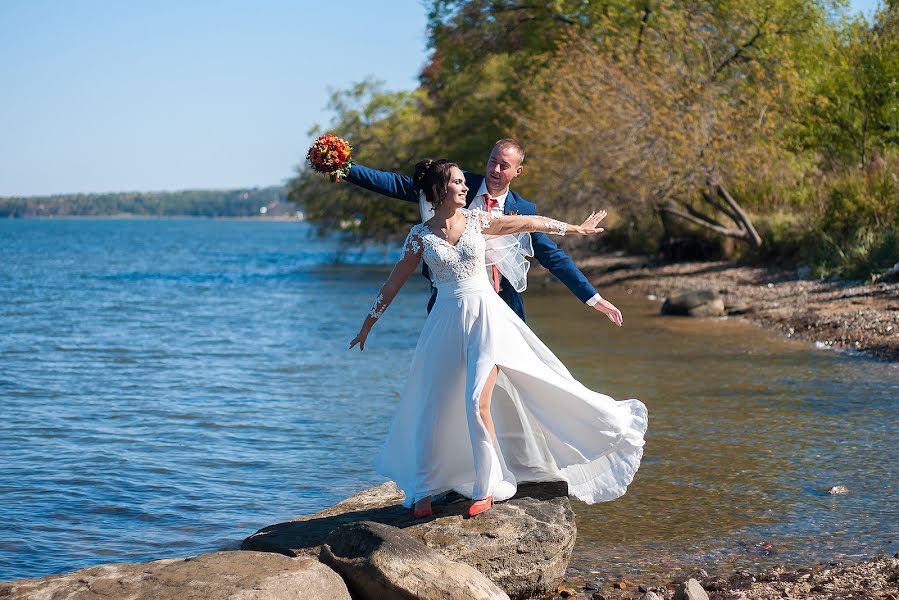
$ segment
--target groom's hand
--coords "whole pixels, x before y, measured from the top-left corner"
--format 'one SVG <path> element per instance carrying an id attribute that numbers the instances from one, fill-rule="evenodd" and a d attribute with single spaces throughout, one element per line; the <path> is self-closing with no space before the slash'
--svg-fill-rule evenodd
<path id="1" fill-rule="evenodd" d="M 592 307 L 596 310 L 604 314 L 616 325 L 620 327 L 623 323 L 623 319 L 621 311 L 606 299 L 601 299 Z"/>

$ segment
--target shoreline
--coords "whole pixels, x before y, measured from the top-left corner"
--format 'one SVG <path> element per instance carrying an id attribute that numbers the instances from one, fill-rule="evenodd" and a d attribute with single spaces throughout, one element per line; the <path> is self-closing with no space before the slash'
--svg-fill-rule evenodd
<path id="1" fill-rule="evenodd" d="M 750 266 L 728 261 L 711 261 L 656 264 L 641 256 L 592 256 L 574 259 L 578 266 L 600 293 L 643 294 L 660 304 L 665 298 L 692 291 L 712 290 L 721 294 L 729 303 L 746 305 L 746 309 L 737 316 L 787 338 L 809 342 L 820 348 L 840 349 L 891 362 L 899 361 L 899 282 L 870 282 L 832 278 L 821 280 L 802 279 L 800 271 L 771 267 Z M 533 282 L 555 280 L 548 272 L 537 264 L 530 274 Z"/>
<path id="2" fill-rule="evenodd" d="M 487 578 L 514 598 L 537 600 L 674 600 L 772 600 L 782 598 L 821 598 L 899 600 L 899 554 L 860 556 L 854 561 L 782 565 L 752 571 L 727 568 L 707 573 L 699 564 L 686 561 L 678 574 L 608 574 L 571 564 L 571 551 L 576 542 L 577 528 L 565 482 L 524 483 L 514 498 L 497 504 L 485 517 L 466 519 L 467 502 L 436 503 L 433 517 L 415 520 L 408 509 L 400 507 L 403 492 L 391 481 L 361 491 L 323 510 L 263 527 L 234 547 L 147 561 L 103 563 L 63 573 L 0 582 L 0 598 L 34 599 L 60 595 L 84 597 L 99 595 L 176 599 L 191 589 L 209 598 L 292 596 L 296 588 L 314 580 L 316 598 L 351 598 L 346 591 L 359 567 L 370 577 L 384 565 L 408 563 L 411 548 L 420 554 L 419 566 L 437 566 L 438 579 L 459 569 L 466 575 L 452 584 L 461 597 L 476 597 L 465 593 L 463 582 L 473 575 Z M 328 545 L 347 536 L 359 544 L 367 543 L 356 532 L 373 526 L 388 537 L 375 537 L 386 545 L 372 555 L 348 550 L 362 566 L 336 563 Z M 357 597 L 381 598 L 367 593 Z M 322 585 L 325 574 L 331 583 Z M 395 571 L 386 569 L 388 579 Z M 265 589 L 269 594 L 254 593 Z"/>
<path id="3" fill-rule="evenodd" d="M 637 577 L 615 580 L 591 579 L 589 575 L 570 568 L 560 589 L 565 589 L 571 598 L 578 600 L 621 600 L 637 598 L 648 600 L 676 598 L 678 589 L 688 580 L 695 580 L 708 595 L 709 600 L 771 600 L 783 598 L 825 598 L 883 600 L 899 599 L 899 552 L 892 557 L 882 556 L 863 558 L 857 561 L 821 563 L 811 566 L 789 568 L 781 566 L 759 571 L 735 570 L 726 574 L 710 575 L 698 567 L 688 576 L 664 582 L 643 582 Z M 561 594 L 548 596 L 546 600 L 567 597 Z M 702 596 L 688 596 L 696 599 Z"/>
<path id="4" fill-rule="evenodd" d="M 620 578 L 609 578 L 569 564 L 561 581 L 553 593 L 531 596 L 531 600 L 675 600 L 679 598 L 698 600 L 774 600 L 784 598 L 829 598 L 869 600 L 899 600 L 899 552 L 891 557 L 884 555 L 862 557 L 854 561 L 821 562 L 805 566 L 777 566 L 763 570 L 729 569 L 710 574 L 696 564 L 684 569 L 684 575 L 666 580 L 655 578 L 644 579 L 637 575 Z M 114 581 L 123 575 L 119 571 L 138 570 L 146 574 L 151 573 L 156 565 L 180 562 L 188 563 L 220 558 L 228 560 L 228 570 L 241 567 L 248 576 L 264 577 L 264 570 L 254 571 L 254 563 L 259 555 L 286 558 L 282 553 L 270 550 L 262 551 L 230 546 L 202 553 L 141 561 L 100 563 L 75 570 L 10 580 L 0 580 L 0 596 L 27 599 L 44 597 L 43 593 L 33 596 L 30 587 L 46 585 L 57 586 L 54 581 L 77 581 L 77 587 L 82 587 L 88 573 L 103 573 Z M 214 572 L 192 575 L 205 586 L 211 581 L 225 581 L 228 577 Z M 679 595 L 688 582 L 699 585 L 707 595 Z M 291 554 L 288 560 L 318 563 L 317 552 L 309 555 Z M 297 519 L 313 518 L 341 507 L 339 503 L 323 511 Z M 228 557 L 246 556 L 248 563 L 243 566 L 240 560 Z M 178 585 L 185 585 L 181 576 Z M 359 496 L 373 490 L 363 490 Z"/>
<path id="5" fill-rule="evenodd" d="M 295 216 L 286 215 L 264 216 L 222 216 L 200 215 L 144 215 L 123 213 L 111 215 L 107 214 L 99 215 L 37 215 L 0 217 L 0 220 L 119 220 L 220 220 L 284 222 L 289 221 L 302 222 L 306 221 Z"/>

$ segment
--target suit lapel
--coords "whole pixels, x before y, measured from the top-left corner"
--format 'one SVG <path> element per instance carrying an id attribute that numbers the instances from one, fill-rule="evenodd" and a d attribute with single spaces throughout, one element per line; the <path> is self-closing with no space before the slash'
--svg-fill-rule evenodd
<path id="1" fill-rule="evenodd" d="M 516 195 L 509 191 L 506 198 L 503 211 L 506 216 L 513 213 L 517 213 L 518 210 L 517 205 L 517 199 Z"/>

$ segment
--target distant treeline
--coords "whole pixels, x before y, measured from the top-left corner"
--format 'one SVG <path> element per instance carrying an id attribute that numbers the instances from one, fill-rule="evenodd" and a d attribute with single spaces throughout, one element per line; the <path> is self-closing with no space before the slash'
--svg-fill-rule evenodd
<path id="1" fill-rule="evenodd" d="M 286 200 L 286 190 L 279 186 L 260 188 L 225 190 L 198 190 L 167 192 L 135 192 L 55 195 L 28 197 L 0 197 L 0 217 L 99 216 L 177 216 L 232 217 L 259 216 L 263 207 L 267 216 L 292 213 L 297 207 Z"/>

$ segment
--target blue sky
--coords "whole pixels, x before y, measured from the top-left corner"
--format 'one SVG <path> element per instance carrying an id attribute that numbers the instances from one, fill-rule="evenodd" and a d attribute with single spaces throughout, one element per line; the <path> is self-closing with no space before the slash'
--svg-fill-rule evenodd
<path id="1" fill-rule="evenodd" d="M 250 187 L 277 184 L 291 176 L 309 144 L 308 130 L 316 123 L 327 124 L 330 118 L 325 106 L 330 92 L 370 76 L 383 80 L 389 89 L 413 89 L 426 58 L 425 5 L 419 0 L 321 2 L 308 0 L 209 1 L 53 0 L 0 0 L 0 196 L 84 192 Z M 852 9 L 871 13 L 878 0 L 851 0 Z"/>

